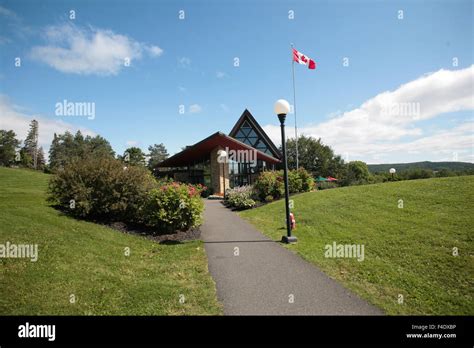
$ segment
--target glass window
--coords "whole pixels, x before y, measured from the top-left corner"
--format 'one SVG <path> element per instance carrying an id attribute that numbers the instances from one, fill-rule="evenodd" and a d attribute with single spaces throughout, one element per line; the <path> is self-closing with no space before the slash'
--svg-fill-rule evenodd
<path id="1" fill-rule="evenodd" d="M 252 146 L 255 146 L 256 142 L 257 144 L 258 138 L 256 137 L 248 137 L 248 139 L 249 139 Z"/>
<path id="2" fill-rule="evenodd" d="M 246 121 L 242 124 L 242 128 L 251 128 L 251 127 L 247 121 Z"/>
<path id="3" fill-rule="evenodd" d="M 248 138 L 246 138 L 242 141 L 246 144 L 252 146 L 253 145 Z"/>
<path id="4" fill-rule="evenodd" d="M 267 145 L 264 139 L 259 132 L 254 129 L 246 119 L 236 133 L 234 138 L 256 149 L 269 155 L 273 156 L 273 154 Z"/>
<path id="5" fill-rule="evenodd" d="M 249 137 L 258 137 L 257 133 L 256 133 L 252 128 L 248 134 Z"/>

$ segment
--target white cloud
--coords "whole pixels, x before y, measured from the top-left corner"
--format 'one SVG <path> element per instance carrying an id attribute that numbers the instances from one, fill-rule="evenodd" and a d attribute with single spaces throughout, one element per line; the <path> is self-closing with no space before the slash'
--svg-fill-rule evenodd
<path id="1" fill-rule="evenodd" d="M 127 140 L 126 142 L 126 146 L 129 147 L 134 147 L 138 146 L 139 142 L 140 141 L 131 140 Z"/>
<path id="2" fill-rule="evenodd" d="M 221 79 L 228 76 L 227 75 L 226 73 L 221 71 L 217 71 L 216 73 L 216 77 L 219 79 Z"/>
<path id="3" fill-rule="evenodd" d="M 92 74 L 101 75 L 116 75 L 125 65 L 126 59 L 130 59 L 130 64 L 142 58 L 144 51 L 153 57 L 160 56 L 164 51 L 157 46 L 144 44 L 137 41 L 124 35 L 116 34 L 112 31 L 90 27 L 86 28 L 81 28 L 72 24 L 65 24 L 60 26 L 50 26 L 45 30 L 44 35 L 47 45 L 33 47 L 29 55 L 34 59 L 40 61 L 62 72 L 88 75 Z"/>
<path id="4" fill-rule="evenodd" d="M 25 39 L 27 35 L 33 34 L 34 32 L 31 27 L 26 24 L 21 17 L 16 14 L 15 12 L 4 7 L 0 6 L 0 16 L 2 19 L 2 34 L 6 34 L 8 32 L 9 37 L 3 36 L 1 40 L 1 44 L 6 44 L 16 40 L 17 39 Z"/>
<path id="5" fill-rule="evenodd" d="M 152 46 L 145 46 L 145 48 L 149 54 L 153 57 L 158 57 L 162 55 L 163 51 L 164 50 L 155 45 L 150 45 Z"/>
<path id="6" fill-rule="evenodd" d="M 12 130 L 17 134 L 17 139 L 24 140 L 26 138 L 31 120 L 36 119 L 39 124 L 39 137 L 38 141 L 39 145 L 43 147 L 46 156 L 48 156 L 48 151 L 53 139 L 54 133 L 61 134 L 68 131 L 74 134 L 78 129 L 85 135 L 95 136 L 97 134 L 86 128 L 75 126 L 67 123 L 61 120 L 56 120 L 36 114 L 28 113 L 23 107 L 13 104 L 9 98 L 4 95 L 0 95 L 0 129 L 8 130 Z"/>
<path id="7" fill-rule="evenodd" d="M 191 106 L 190 104 L 189 111 L 191 113 L 198 113 L 202 111 L 202 107 L 198 104 L 192 104 Z"/>
<path id="8" fill-rule="evenodd" d="M 19 18 L 16 14 L 16 13 L 4 7 L 0 6 L 0 15 L 3 16 L 16 20 L 19 20 Z"/>
<path id="9" fill-rule="evenodd" d="M 191 64 L 191 59 L 187 57 L 182 57 L 178 59 L 178 65 L 182 68 L 189 68 Z"/>
<path id="10" fill-rule="evenodd" d="M 472 122 L 465 121 L 450 129 L 441 129 L 428 134 L 419 122 L 437 117 L 446 113 L 474 109 L 474 95 L 473 91 L 474 65 L 468 68 L 452 71 L 443 69 L 426 75 L 402 85 L 393 91 L 386 91 L 366 101 L 358 108 L 343 113 L 319 124 L 300 127 L 298 133 L 322 138 L 323 142 L 331 146 L 340 154 L 349 154 L 350 159 L 361 159 L 370 163 L 398 161 L 411 156 L 404 156 L 409 152 L 427 160 L 440 160 L 453 157 L 455 153 L 459 155 L 459 160 L 472 161 L 474 135 Z M 263 128 L 279 144 L 279 127 L 270 125 Z"/>

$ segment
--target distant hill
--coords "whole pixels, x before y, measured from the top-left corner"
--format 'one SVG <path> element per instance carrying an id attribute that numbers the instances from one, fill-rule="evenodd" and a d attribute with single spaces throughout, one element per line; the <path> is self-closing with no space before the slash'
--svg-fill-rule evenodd
<path id="1" fill-rule="evenodd" d="M 388 172 L 390 168 L 394 168 L 398 171 L 402 171 L 411 169 L 416 168 L 425 169 L 429 169 L 434 171 L 438 171 L 442 169 L 448 169 L 453 171 L 457 171 L 474 170 L 474 163 L 462 162 L 435 162 L 425 161 L 423 162 L 404 163 L 388 164 L 368 164 L 368 168 L 370 172 L 374 173 L 379 172 Z"/>

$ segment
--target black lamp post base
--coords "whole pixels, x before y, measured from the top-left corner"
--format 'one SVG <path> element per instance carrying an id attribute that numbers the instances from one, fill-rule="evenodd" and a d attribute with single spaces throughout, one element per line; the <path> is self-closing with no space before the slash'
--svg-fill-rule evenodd
<path id="1" fill-rule="evenodd" d="M 293 236 L 288 236 L 284 235 L 286 236 L 282 236 L 282 240 L 281 241 L 287 244 L 294 243 L 298 242 L 297 241 L 297 237 Z"/>

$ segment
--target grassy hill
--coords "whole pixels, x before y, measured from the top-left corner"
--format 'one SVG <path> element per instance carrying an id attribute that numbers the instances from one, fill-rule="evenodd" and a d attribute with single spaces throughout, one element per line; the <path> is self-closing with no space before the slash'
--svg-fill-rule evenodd
<path id="1" fill-rule="evenodd" d="M 466 162 L 435 162 L 425 161 L 423 162 L 404 163 L 386 164 L 368 164 L 368 168 L 370 172 L 374 173 L 381 172 L 388 172 L 390 168 L 395 168 L 398 172 L 417 168 L 418 169 L 427 169 L 435 171 L 439 171 L 443 169 L 446 169 L 454 171 L 461 171 L 474 170 L 474 164 Z"/>
<path id="2" fill-rule="evenodd" d="M 38 244 L 38 262 L 32 262 L 28 259 L 10 258 L 0 258 L 0 315 L 140 315 L 221 314 L 221 308 L 216 299 L 215 286 L 207 270 L 207 261 L 202 242 L 196 241 L 173 245 L 162 245 L 144 238 L 126 234 L 95 224 L 69 218 L 45 204 L 45 190 L 47 186 L 48 176 L 34 171 L 0 168 L 0 244 L 12 243 L 19 244 Z M 130 256 L 125 255 L 126 248 L 130 249 Z M 76 302 L 71 304 L 72 294 Z"/>
<path id="3" fill-rule="evenodd" d="M 298 238 L 297 244 L 287 246 L 363 297 L 389 314 L 401 314 L 474 315 L 474 214 L 474 176 L 406 181 L 373 185 L 347 187 L 292 196 L 297 224 L 295 234 Z M 241 216 L 249 220 L 260 230 L 275 240 L 280 240 L 285 231 L 284 226 L 284 201 L 278 201 L 256 209 L 241 212 Z M 365 259 L 360 262 L 353 258 L 325 258 L 325 245 L 340 244 L 363 244 L 365 249 Z M 453 248 L 458 248 L 459 256 L 453 256 Z M 399 199 L 403 200 L 403 208 L 399 208 Z M 400 295 L 404 296 L 403 303 L 399 304 Z"/>

